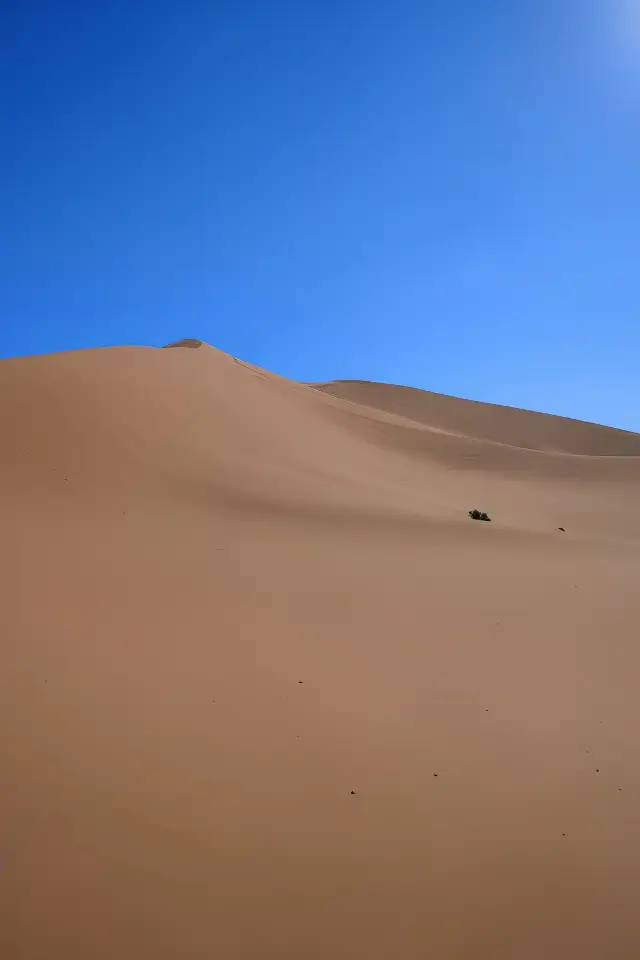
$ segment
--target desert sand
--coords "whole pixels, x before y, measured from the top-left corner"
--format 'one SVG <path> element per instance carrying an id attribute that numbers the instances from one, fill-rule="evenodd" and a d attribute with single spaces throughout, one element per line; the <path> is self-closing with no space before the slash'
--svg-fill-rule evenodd
<path id="1" fill-rule="evenodd" d="M 293 383 L 192 340 L 172 349 L 108 348 L 0 361 L 0 637 L 0 956 L 5 960 L 397 960 L 629 960 L 640 957 L 640 435 L 388 385 L 350 381 L 316 385 Z M 491 524 L 469 520 L 472 507 L 489 512 Z"/>

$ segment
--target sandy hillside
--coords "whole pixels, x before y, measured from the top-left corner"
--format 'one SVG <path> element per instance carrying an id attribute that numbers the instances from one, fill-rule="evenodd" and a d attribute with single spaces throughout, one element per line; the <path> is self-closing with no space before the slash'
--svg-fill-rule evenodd
<path id="1" fill-rule="evenodd" d="M 463 960 L 632 960 L 640 956 L 640 591 L 640 435 L 386 385 L 349 382 L 311 386 L 286 381 L 191 340 L 173 349 L 117 348 L 0 361 L 0 637 L 0 956 L 9 960 Z M 491 514 L 491 524 L 470 521 L 473 506 Z"/>

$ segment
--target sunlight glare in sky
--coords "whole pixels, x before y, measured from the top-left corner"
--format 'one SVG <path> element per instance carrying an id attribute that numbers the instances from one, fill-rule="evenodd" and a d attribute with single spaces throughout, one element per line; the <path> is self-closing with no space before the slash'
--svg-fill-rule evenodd
<path id="1" fill-rule="evenodd" d="M 626 100 L 631 99 L 635 105 L 640 101 L 640 0 L 572 0 L 575 22 L 586 27 L 588 42 L 600 82 L 612 83 L 612 92 Z"/>

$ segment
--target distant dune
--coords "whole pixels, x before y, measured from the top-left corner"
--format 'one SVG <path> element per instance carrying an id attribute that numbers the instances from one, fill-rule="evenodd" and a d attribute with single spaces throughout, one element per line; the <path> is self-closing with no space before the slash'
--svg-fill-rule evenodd
<path id="1" fill-rule="evenodd" d="M 590 456 L 640 456 L 640 435 L 609 427 L 502 406 L 444 396 L 413 388 L 362 381 L 337 381 L 313 385 L 319 390 L 330 395 L 381 410 L 462 436 L 536 450 Z"/>
<path id="2" fill-rule="evenodd" d="M 0 633 L 5 653 L 0 678 L 0 956 L 9 960 L 211 959 L 462 960 L 626 960 L 640 956 L 640 830 L 640 645 L 640 509 L 640 434 L 387 384 L 347 381 L 311 385 L 291 382 L 189 338 L 167 346 L 201 349 L 108 348 L 0 361 Z M 490 525 L 470 520 L 472 507 L 489 513 Z"/>

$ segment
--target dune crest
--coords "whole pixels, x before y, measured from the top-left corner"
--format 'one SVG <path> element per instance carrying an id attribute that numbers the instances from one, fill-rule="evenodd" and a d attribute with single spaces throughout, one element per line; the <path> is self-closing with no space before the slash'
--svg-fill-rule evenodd
<path id="1" fill-rule="evenodd" d="M 183 338 L 183 339 L 167 344 L 162 348 L 165 349 L 181 347 L 196 349 L 203 346 L 203 341 L 198 339 L 188 338 Z"/>

